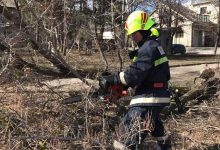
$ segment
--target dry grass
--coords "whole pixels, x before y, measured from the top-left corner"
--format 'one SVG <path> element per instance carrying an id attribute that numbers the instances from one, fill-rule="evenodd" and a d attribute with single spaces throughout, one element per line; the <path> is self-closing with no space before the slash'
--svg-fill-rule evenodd
<path id="1" fill-rule="evenodd" d="M 117 128 L 121 118 L 126 109 L 125 104 L 127 100 L 121 101 L 121 106 L 115 107 L 115 104 L 109 104 L 99 101 L 94 101 L 88 97 L 84 101 L 69 105 L 64 105 L 60 102 L 69 94 L 64 92 L 58 93 L 51 90 L 41 90 L 41 92 L 33 91 L 28 91 L 23 87 L 30 86 L 40 87 L 39 81 L 43 81 L 50 78 L 39 75 L 34 73 L 27 77 L 25 77 L 21 74 L 17 74 L 16 71 L 8 70 L 10 73 L 2 74 L 1 79 L 1 88 L 4 92 L 0 93 L 0 145 L 2 150 L 40 149 L 43 150 L 49 149 L 54 150 L 67 149 L 71 150 L 94 149 L 100 150 L 113 149 L 111 143 L 115 136 L 115 128 Z M 217 96 L 217 98 L 204 101 L 196 106 L 189 106 L 189 110 L 185 114 L 179 115 L 174 114 L 165 118 L 165 124 L 167 131 L 171 134 L 173 149 L 180 150 L 201 150 L 199 149 L 215 150 L 219 149 L 220 137 L 219 119 L 220 111 L 220 100 Z M 98 54 L 86 57 L 73 54 L 69 59 L 70 63 L 75 63 L 77 69 L 90 70 L 90 69 L 101 70 L 102 66 L 102 63 L 98 56 Z M 117 57 L 113 57 L 109 54 L 108 60 L 111 62 L 111 69 L 115 71 L 118 66 L 113 65 L 118 61 Z M 126 60 L 126 65 L 129 65 L 129 60 Z M 5 91 L 8 87 L 13 90 Z"/>
<path id="2" fill-rule="evenodd" d="M 220 108 L 220 100 L 219 98 L 209 101 L 205 101 L 202 103 L 196 106 L 191 106 L 186 113 L 180 116 L 176 116 L 174 115 L 169 119 L 166 121 L 166 125 L 167 129 L 171 134 L 173 139 L 173 144 L 176 149 L 205 150 L 216 150 L 220 149 L 220 127 L 219 129 L 220 122 L 219 118 Z"/>
<path id="3" fill-rule="evenodd" d="M 67 105 L 62 105 L 61 102 L 62 98 L 55 93 L 31 93 L 19 91 L 20 92 L 8 93 L 1 93 L 1 104 L 0 108 L 1 112 L 0 125 L 0 141 L 3 150 L 14 149 L 18 150 L 23 149 L 103 149 L 112 149 L 111 141 L 115 135 L 115 129 L 120 121 L 120 117 L 122 113 L 120 108 L 110 104 L 106 105 L 106 103 L 92 101 L 89 99 L 75 104 Z M 217 150 L 220 142 L 220 130 L 219 126 L 220 104 L 220 100 L 217 98 L 212 100 L 206 101 L 196 106 L 190 106 L 188 111 L 184 114 L 180 115 L 172 115 L 165 120 L 165 125 L 167 130 L 171 135 L 172 139 L 173 149 L 187 149 L 200 150 L 210 149 Z"/>

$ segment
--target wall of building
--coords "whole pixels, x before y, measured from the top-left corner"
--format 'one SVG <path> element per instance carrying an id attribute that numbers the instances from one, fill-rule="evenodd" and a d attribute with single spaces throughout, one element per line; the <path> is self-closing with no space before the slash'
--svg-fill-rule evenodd
<path id="1" fill-rule="evenodd" d="M 209 18 L 211 22 L 216 23 L 217 23 L 217 18 L 218 10 L 219 10 L 218 6 L 213 3 L 215 2 L 209 2 L 205 3 L 199 3 L 192 5 L 193 4 L 186 6 L 189 8 L 194 11 L 198 14 L 200 14 L 200 9 L 203 7 L 207 7 L 207 13 L 203 14 L 204 15 L 209 15 Z"/>
<path id="2" fill-rule="evenodd" d="M 173 44 L 182 44 L 186 46 L 190 46 L 194 47 L 199 46 L 214 46 L 215 36 L 213 29 L 207 23 L 207 26 L 204 26 L 204 23 L 200 23 L 196 21 L 194 22 L 198 25 L 197 26 L 191 25 L 194 24 L 190 21 L 187 21 L 185 20 L 183 24 L 179 24 L 182 26 L 183 33 L 184 31 L 183 37 L 176 37 L 176 35 L 174 35 L 173 40 Z M 198 14 L 199 15 L 202 7 L 207 7 L 207 9 L 206 13 L 200 15 L 207 15 L 209 16 L 209 20 L 214 23 L 217 23 L 217 16 L 219 8 L 211 2 L 197 1 L 198 2 L 193 4 L 191 3 L 187 3 L 186 7 L 192 10 Z M 158 16 L 155 12 L 152 17 L 156 19 L 158 22 Z M 165 41 L 166 37 L 164 35 L 162 38 L 162 41 Z M 163 29 L 166 29 L 166 26 L 162 26 Z M 187 19 L 184 16 L 183 16 L 184 19 Z M 206 22 L 206 21 L 207 20 L 203 21 Z M 200 18 L 199 19 L 201 22 Z"/>
<path id="3" fill-rule="evenodd" d="M 192 44 L 192 23 L 189 21 L 186 22 L 185 21 L 182 28 L 183 32 L 183 37 L 176 37 L 176 35 L 174 35 L 173 40 L 173 44 L 182 44 L 186 46 L 191 46 Z"/>
<path id="4" fill-rule="evenodd" d="M 195 29 L 193 29 L 192 40 L 192 47 L 213 47 L 215 43 L 215 36 L 212 32 L 203 30 Z"/>
<path id="5" fill-rule="evenodd" d="M 197 47 L 202 46 L 203 42 L 202 44 L 202 31 L 200 30 L 193 30 L 192 35 L 192 47 Z"/>
<path id="6" fill-rule="evenodd" d="M 192 28 L 192 23 L 191 21 L 187 21 L 184 17 L 184 21 L 183 23 L 179 23 L 179 26 L 182 26 L 182 29 L 184 33 L 183 32 L 183 37 L 177 38 L 176 35 L 174 35 L 173 40 L 173 44 L 182 44 L 186 46 L 191 46 L 192 42 L 191 44 Z M 166 40 L 168 37 L 166 35 L 166 30 L 164 29 L 168 28 L 164 25 L 163 26 L 162 25 L 163 31 L 160 36 L 160 40 L 162 45 L 165 44 L 166 44 Z M 158 14 L 154 13 L 151 17 L 155 19 L 154 20 L 158 22 L 159 21 L 158 18 Z M 174 27 L 173 23 L 172 26 Z M 174 18 L 173 19 L 174 21 Z"/>

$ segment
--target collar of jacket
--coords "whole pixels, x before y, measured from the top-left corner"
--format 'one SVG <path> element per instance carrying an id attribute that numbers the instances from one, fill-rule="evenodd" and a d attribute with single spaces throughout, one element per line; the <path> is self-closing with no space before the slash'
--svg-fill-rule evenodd
<path id="1" fill-rule="evenodd" d="M 143 40 L 138 43 L 137 44 L 139 48 L 147 41 L 150 40 L 156 40 L 158 38 L 154 36 L 152 36 L 150 37 L 144 38 Z"/>

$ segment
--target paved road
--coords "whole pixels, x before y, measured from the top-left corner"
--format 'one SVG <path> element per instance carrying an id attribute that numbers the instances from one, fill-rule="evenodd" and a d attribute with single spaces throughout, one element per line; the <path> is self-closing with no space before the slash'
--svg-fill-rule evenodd
<path id="1" fill-rule="evenodd" d="M 206 66 L 207 65 L 203 64 L 201 65 L 187 66 L 177 67 L 171 68 L 171 83 L 172 83 L 179 86 L 185 86 L 183 87 L 193 84 L 194 79 L 195 77 L 199 77 L 201 71 L 202 72 L 204 69 L 209 68 L 217 68 L 218 66 L 218 64 L 210 64 Z"/>
<path id="2" fill-rule="evenodd" d="M 186 66 L 176 67 L 172 67 L 171 70 L 171 81 L 178 84 L 180 83 L 184 85 L 188 84 L 188 82 L 193 82 L 194 78 L 199 76 L 202 71 L 207 68 L 216 68 L 219 66 L 216 64 L 208 64 L 206 67 L 206 64 L 202 64 L 200 65 Z M 214 47 L 186 47 L 186 53 L 190 54 L 207 55 L 213 55 L 214 53 Z M 218 48 L 217 53 L 218 54 L 220 54 L 220 48 Z"/>
<path id="3" fill-rule="evenodd" d="M 215 47 L 186 47 L 186 53 L 199 54 L 214 54 Z M 220 54 L 220 47 L 218 47 L 217 52 L 217 54 Z"/>
<path id="4" fill-rule="evenodd" d="M 199 54 L 214 54 L 215 47 L 186 47 L 186 53 Z M 217 54 L 220 54 L 220 47 L 218 47 L 217 50 Z M 132 51 L 134 49 L 131 47 L 127 48 Z"/>
<path id="5" fill-rule="evenodd" d="M 171 70 L 171 74 L 175 75 L 189 73 L 198 73 L 203 70 L 207 68 L 217 68 L 218 66 L 218 64 L 209 64 L 207 65 L 204 64 L 200 65 L 186 66 L 176 67 L 172 67 Z"/>

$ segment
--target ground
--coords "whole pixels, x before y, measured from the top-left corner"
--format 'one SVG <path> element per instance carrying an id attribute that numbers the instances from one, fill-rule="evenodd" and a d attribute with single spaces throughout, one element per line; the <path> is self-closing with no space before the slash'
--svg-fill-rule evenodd
<path id="1" fill-rule="evenodd" d="M 7 70 L 11 72 L 5 72 L 1 75 L 0 102 L 0 139 L 1 149 L 5 150 L 12 149 L 68 149 L 112 149 L 111 143 L 114 138 L 118 123 L 126 110 L 127 103 L 129 102 L 126 98 L 122 99 L 118 105 L 101 101 L 94 101 L 87 96 L 85 90 L 79 93 L 79 89 L 83 88 L 83 84 L 77 80 L 77 85 L 71 84 L 74 79 L 66 80 L 59 80 L 38 74 L 34 72 L 27 76 L 21 75 L 19 71 L 13 70 Z M 173 113 L 170 115 L 162 115 L 167 132 L 171 135 L 173 149 L 192 150 L 202 149 L 215 150 L 219 149 L 220 139 L 219 117 L 220 113 L 220 100 L 217 94 L 214 98 L 205 100 L 195 105 L 187 105 L 187 109 L 186 113 L 179 114 Z M 103 62 L 99 59 L 99 54 L 96 53 L 90 56 L 74 54 L 68 57 L 70 64 L 76 64 L 72 67 L 91 73 L 85 77 L 95 78 L 95 72 L 102 71 L 104 67 Z M 204 68 L 204 64 L 198 66 L 177 68 L 171 67 L 172 80 L 170 81 L 177 86 L 187 86 L 189 89 L 193 83 L 194 77 L 199 75 L 200 68 Z M 178 55 L 169 57 L 171 66 L 214 61 L 219 59 L 215 56 L 181 56 Z M 81 96 L 85 96 L 83 101 L 77 103 L 66 105 L 62 104 L 63 99 L 71 95 L 77 95 Z M 107 53 L 108 59 L 110 63 L 110 70 L 116 71 L 119 67 L 117 57 L 112 53 Z M 60 86 L 53 87 L 48 86 L 47 82 L 55 84 L 59 81 Z M 129 65 L 129 60 L 124 56 L 125 61 L 124 66 Z M 71 91 L 63 81 L 73 87 Z M 80 87 L 77 91 L 73 91 Z"/>
<path id="2" fill-rule="evenodd" d="M 209 101 L 204 101 L 200 104 L 194 106 L 190 106 L 187 112 L 184 114 L 176 116 L 177 115 L 172 115 L 170 116 L 171 118 L 167 120 L 166 124 L 167 130 L 171 135 L 173 140 L 173 144 L 176 150 L 177 149 L 183 149 L 198 150 L 203 149 L 212 150 L 216 150 L 220 149 L 220 138 L 219 134 L 220 130 L 219 126 L 220 122 L 219 119 L 220 107 L 219 103 L 220 103 L 219 99 L 213 99 L 212 101 L 208 100 Z"/>

